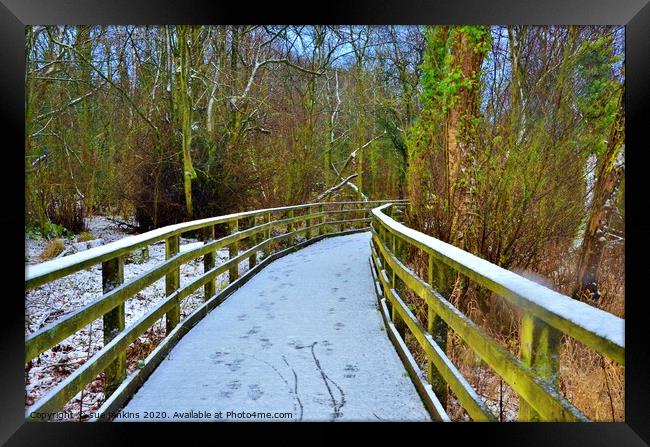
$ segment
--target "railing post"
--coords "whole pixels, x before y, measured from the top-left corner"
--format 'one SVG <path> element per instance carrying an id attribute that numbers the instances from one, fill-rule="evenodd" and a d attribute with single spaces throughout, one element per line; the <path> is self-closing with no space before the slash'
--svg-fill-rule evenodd
<path id="1" fill-rule="evenodd" d="M 213 278 L 205 284 L 204 289 L 204 300 L 206 301 L 210 299 L 216 292 L 216 278 Z M 204 273 L 214 268 L 215 266 L 216 254 L 215 250 L 205 254 L 204 257 Z M 203 228 L 203 235 L 204 245 L 214 240 L 215 236 L 215 229 L 214 225 L 210 225 L 210 226 Z"/>
<path id="2" fill-rule="evenodd" d="M 404 322 L 398 312 L 398 306 L 392 306 L 391 313 L 391 319 L 402 339 L 404 339 L 406 327 Z M 393 234 L 392 237 L 392 251 L 396 258 L 401 261 L 402 244 L 398 241 L 398 237 Z M 402 299 L 404 299 L 401 293 L 402 291 L 398 283 L 399 279 L 394 269 L 391 276 L 391 287 L 399 294 Z"/>
<path id="3" fill-rule="evenodd" d="M 559 382 L 559 365 L 561 333 L 541 320 L 529 314 L 524 314 L 521 321 L 520 338 L 520 350 L 521 360 L 530 367 L 543 379 L 556 389 Z M 541 421 L 540 416 L 521 396 L 519 400 L 518 421 Z"/>
<path id="4" fill-rule="evenodd" d="M 443 352 L 446 352 L 447 338 L 447 325 L 434 311 L 430 304 L 427 309 L 428 313 L 427 320 L 427 329 L 433 339 Z M 443 406 L 446 407 L 447 397 L 447 388 L 446 383 L 434 365 L 430 358 L 427 360 L 427 378 L 435 394 Z M 428 281 L 430 285 L 435 288 L 434 269 L 434 257 L 430 252 L 428 255 Z M 438 264 L 439 278 L 442 278 L 441 266 Z M 444 279 L 440 284 L 440 288 L 445 284 Z"/>
<path id="5" fill-rule="evenodd" d="M 325 216 L 323 215 L 324 211 L 324 205 L 320 204 L 318 208 L 318 212 L 322 215 L 319 219 L 318 235 L 320 236 L 324 234 L 324 230 Z"/>
<path id="6" fill-rule="evenodd" d="M 294 229 L 294 224 L 292 220 L 287 226 L 287 232 L 289 233 L 288 240 L 288 244 L 289 246 L 293 246 L 294 242 L 294 237 L 293 233 Z M 292 208 L 288 213 L 288 218 L 293 219 L 294 217 L 294 211 Z"/>
<path id="7" fill-rule="evenodd" d="M 239 241 L 235 241 L 229 245 L 229 259 L 232 259 L 238 256 L 239 252 Z M 234 264 L 236 265 L 230 267 L 229 272 L 229 283 L 233 283 L 238 277 L 238 269 L 239 263 Z M 229 228 L 230 234 L 238 233 L 239 229 L 239 224 L 238 219 L 234 219 L 233 221 L 229 222 Z"/>
<path id="8" fill-rule="evenodd" d="M 267 214 L 266 212 L 264 219 L 264 223 L 268 225 L 266 229 L 265 229 L 263 233 L 266 240 L 267 241 L 263 248 L 264 256 L 265 258 L 269 256 L 270 254 L 270 249 L 271 227 L 271 214 L 269 211 Z"/>
<path id="9" fill-rule="evenodd" d="M 166 296 L 168 296 L 175 292 L 180 287 L 180 266 L 176 266 L 167 274 L 165 279 L 166 291 Z M 176 303 L 166 314 L 166 334 L 169 334 L 180 321 L 180 303 Z M 166 239 L 165 244 L 165 249 L 166 259 L 169 259 L 179 253 L 179 235 L 174 235 Z"/>
<path id="10" fill-rule="evenodd" d="M 255 251 L 249 258 L 249 269 L 252 269 L 257 263 L 257 251 Z M 258 241 L 259 233 L 255 233 L 257 234 L 251 236 L 249 239 L 252 243 L 253 246 L 257 245 Z M 256 216 L 252 216 L 252 223 L 251 228 L 256 226 Z"/>
<path id="11" fill-rule="evenodd" d="M 311 238 L 311 208 L 309 205 L 306 209 L 307 216 L 308 216 L 306 220 L 306 240 L 312 239 Z"/>
<path id="12" fill-rule="evenodd" d="M 344 228 L 344 224 L 342 221 L 339 225 L 339 232 L 343 232 Z M 339 214 L 339 219 L 337 220 L 345 220 L 343 217 L 344 214 L 342 213 Z M 342 204 L 339 206 L 339 210 L 342 211 L 344 210 L 344 204 Z"/>
<path id="13" fill-rule="evenodd" d="M 118 257 L 102 263 L 102 279 L 103 293 L 106 293 L 124 283 L 124 257 Z M 105 369 L 104 386 L 105 397 L 110 396 L 124 380 L 126 376 L 126 352 L 122 351 L 112 363 Z M 122 303 L 103 316 L 103 329 L 104 347 L 123 330 L 125 326 L 125 305 Z"/>

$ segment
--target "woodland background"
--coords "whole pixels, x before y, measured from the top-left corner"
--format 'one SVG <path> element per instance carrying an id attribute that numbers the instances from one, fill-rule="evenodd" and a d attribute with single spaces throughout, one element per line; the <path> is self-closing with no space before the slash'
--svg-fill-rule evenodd
<path id="1" fill-rule="evenodd" d="M 86 231 L 87 218 L 103 214 L 130 223 L 139 232 L 182 221 L 252 209 L 340 198 L 410 198 L 406 224 L 624 318 L 624 31 L 622 27 L 438 26 L 35 26 L 26 28 L 25 234 L 56 240 Z M 564 341 L 561 389 L 589 417 L 600 420 L 624 420 L 623 369 L 569 339 Z M 451 302 L 516 353 L 517 319 L 515 311 L 458 277 L 448 286 Z M 498 397 L 502 418 L 517 398 L 451 335 L 446 349 L 475 387 Z M 426 307 L 411 296 L 410 305 L 426 321 Z M 413 268 L 421 268 L 419 258 L 411 258 Z M 55 248 L 42 258 L 58 254 Z"/>

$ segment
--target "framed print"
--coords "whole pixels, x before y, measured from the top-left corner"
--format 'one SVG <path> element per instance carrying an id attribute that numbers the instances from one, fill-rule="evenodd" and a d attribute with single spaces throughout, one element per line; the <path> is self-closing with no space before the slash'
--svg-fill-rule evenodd
<path id="1" fill-rule="evenodd" d="M 255 7 L 214 2 L 55 2 L 2 0 L 2 79 L 5 131 L 5 201 L 10 207 L 3 218 L 6 252 L 2 437 L 11 445 L 69 441 L 110 443 L 128 430 L 144 431 L 146 440 L 179 428 L 212 433 L 254 427 L 294 429 L 326 422 L 353 429 L 365 423 L 437 437 L 440 430 L 513 444 L 645 445 L 650 438 L 643 292 L 645 139 L 650 9 L 644 2 L 503 2 L 483 3 L 362 2 L 308 13 L 305 5 Z"/>

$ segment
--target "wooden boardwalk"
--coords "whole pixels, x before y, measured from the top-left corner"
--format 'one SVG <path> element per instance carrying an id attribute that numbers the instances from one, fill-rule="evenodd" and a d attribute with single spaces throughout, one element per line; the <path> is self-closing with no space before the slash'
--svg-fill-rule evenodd
<path id="1" fill-rule="evenodd" d="M 429 420 L 429 416 L 388 337 L 378 308 L 368 259 L 370 255 L 370 234 L 366 232 L 324 240 L 272 263 L 231 296 L 185 335 L 124 408 L 120 420 L 170 420 L 189 417 L 195 420 L 361 420 Z"/>
<path id="2" fill-rule="evenodd" d="M 106 398 L 95 419 L 146 420 L 224 420 L 428 420 L 449 421 L 445 405 L 452 397 L 473 421 L 497 420 L 493 411 L 448 357 L 445 349 L 449 332 L 453 332 L 519 396 L 518 419 L 522 421 L 588 421 L 587 417 L 562 394 L 559 385 L 562 338 L 567 335 L 620 365 L 625 365 L 625 321 L 621 318 L 561 294 L 401 223 L 407 203 L 402 200 L 383 201 L 325 202 L 249 211 L 172 225 L 28 268 L 25 275 L 26 291 L 101 263 L 103 295 L 85 306 L 70 312 L 25 338 L 26 364 L 98 319 L 103 319 L 104 347 L 26 410 L 25 419 L 40 419 L 61 409 L 102 373 Z M 519 353 L 512 353 L 448 301 L 454 281 L 460 274 L 520 311 Z M 126 357 L 129 345 L 164 317 L 166 336 L 136 370 L 127 376 Z M 166 260 L 138 277 L 124 282 L 124 259 L 132 253 L 164 240 Z M 141 290 L 164 278 L 166 295 L 134 323 L 125 326 L 124 304 Z M 181 286 L 179 266 L 202 258 L 204 273 Z M 180 304 L 202 289 L 203 303 L 182 319 Z M 202 243 L 179 249 L 179 237 L 186 233 L 201 234 Z M 406 299 L 419 299 L 426 307 L 426 319 L 414 314 Z M 216 252 L 227 247 L 229 259 L 217 265 Z M 216 289 L 217 276 L 228 274 L 226 288 Z M 419 345 L 419 362 L 414 360 L 412 342 Z M 241 263 L 249 267 L 240 276 Z"/>

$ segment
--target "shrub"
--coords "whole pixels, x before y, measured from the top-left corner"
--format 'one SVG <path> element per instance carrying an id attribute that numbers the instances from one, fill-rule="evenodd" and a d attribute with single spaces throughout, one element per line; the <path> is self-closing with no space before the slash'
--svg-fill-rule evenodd
<path id="1" fill-rule="evenodd" d="M 50 221 L 46 221 L 43 228 L 42 232 L 42 236 L 47 239 L 64 237 L 69 235 L 69 231 L 63 226 Z"/>
<path id="2" fill-rule="evenodd" d="M 77 237 L 77 241 L 80 242 L 85 242 L 96 239 L 95 238 L 95 236 L 90 232 L 86 232 L 88 231 L 80 233 Z"/>
<path id="3" fill-rule="evenodd" d="M 55 257 L 64 251 L 64 243 L 62 239 L 54 239 L 49 241 L 40 255 L 40 259 L 47 260 Z"/>

